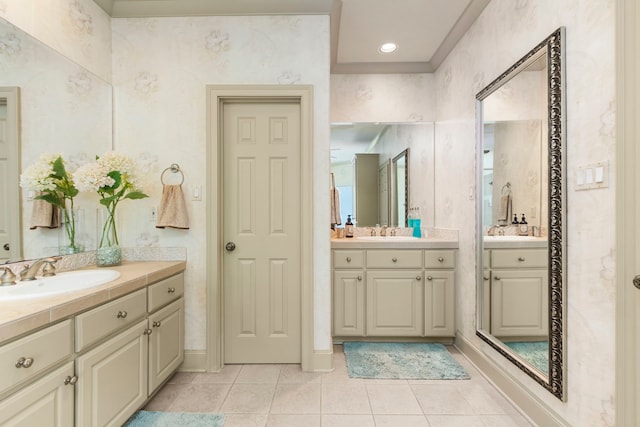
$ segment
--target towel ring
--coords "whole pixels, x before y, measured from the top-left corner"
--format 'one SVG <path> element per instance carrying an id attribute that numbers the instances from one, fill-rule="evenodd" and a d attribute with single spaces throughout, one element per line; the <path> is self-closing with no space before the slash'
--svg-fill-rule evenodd
<path id="1" fill-rule="evenodd" d="M 511 184 L 512 183 L 508 182 L 502 187 L 501 192 L 501 194 L 504 195 L 509 195 L 511 192 Z M 506 193 L 505 191 L 506 189 Z"/>
<path id="2" fill-rule="evenodd" d="M 168 167 L 164 169 L 161 175 L 161 182 L 163 185 L 165 184 L 164 177 L 167 172 L 170 171 L 173 173 L 180 173 L 181 177 L 181 181 L 179 185 L 182 185 L 184 182 L 184 174 L 181 170 L 178 164 L 174 163 Z"/>

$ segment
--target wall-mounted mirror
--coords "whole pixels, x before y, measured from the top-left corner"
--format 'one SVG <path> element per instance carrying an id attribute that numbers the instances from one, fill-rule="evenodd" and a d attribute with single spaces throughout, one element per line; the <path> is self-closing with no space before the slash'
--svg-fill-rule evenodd
<path id="1" fill-rule="evenodd" d="M 344 221 L 347 214 L 353 214 L 357 226 L 373 226 L 377 224 L 402 227 L 406 226 L 409 204 L 420 207 L 423 212 L 432 212 L 434 176 L 433 154 L 434 140 L 434 123 L 333 123 L 331 127 L 331 168 L 340 197 L 341 215 Z M 418 179 L 419 185 L 414 187 L 410 184 L 413 178 Z M 425 225 L 433 221 L 422 220 Z M 413 154 L 408 156 L 409 148 Z"/>
<path id="2" fill-rule="evenodd" d="M 565 132 L 564 29 L 560 28 L 539 44 L 477 95 L 478 177 L 478 272 L 477 335 L 560 399 L 565 397 L 565 295 L 566 273 Z"/>
<path id="3" fill-rule="evenodd" d="M 17 137 L 13 141 L 19 141 L 19 146 L 11 151 L 11 157 L 0 157 L 2 163 L 20 166 L 2 171 L 11 175 L 3 176 L 3 185 L 12 181 L 11 188 L 0 194 L 0 200 L 11 198 L 11 206 L 19 206 L 18 212 L 11 221 L 15 222 L 11 229 L 15 231 L 21 245 L 0 240 L 1 262 L 10 262 L 41 257 L 56 254 L 58 243 L 58 230 L 38 228 L 31 231 L 30 226 L 32 205 L 31 194 L 26 190 L 14 188 L 20 173 L 28 166 L 35 162 L 43 152 L 62 154 L 71 167 L 92 160 L 95 156 L 112 149 L 112 87 L 103 80 L 22 31 L 0 17 L 0 87 L 10 90 L 19 88 L 19 102 L 14 103 L 13 107 L 0 100 L 5 115 L 14 116 L 19 113 L 20 123 Z M 96 246 L 92 242 L 95 238 L 94 218 L 97 201 L 94 196 L 81 194 L 77 200 L 76 207 L 86 207 L 84 228 L 86 248 L 91 249 Z M 2 211 L 0 221 L 8 220 Z M 18 113 L 8 108 L 19 108 Z"/>

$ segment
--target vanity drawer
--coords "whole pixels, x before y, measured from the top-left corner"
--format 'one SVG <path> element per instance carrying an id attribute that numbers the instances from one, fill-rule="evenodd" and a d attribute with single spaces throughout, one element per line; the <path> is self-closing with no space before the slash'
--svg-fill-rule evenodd
<path id="1" fill-rule="evenodd" d="M 425 268 L 446 268 L 450 269 L 455 267 L 455 251 L 451 250 L 426 250 L 425 253 Z"/>
<path id="2" fill-rule="evenodd" d="M 72 320 L 67 320 L 0 347 L 0 395 L 12 387 L 37 375 L 73 353 L 73 341 Z M 23 360 L 22 365 L 15 366 L 19 360 Z"/>
<path id="3" fill-rule="evenodd" d="M 335 250 L 333 253 L 333 268 L 363 268 L 365 264 L 364 260 L 365 254 L 363 250 Z"/>
<path id="4" fill-rule="evenodd" d="M 546 249 L 513 249 L 497 250 L 492 250 L 491 263 L 492 268 L 543 268 L 548 266 L 548 253 Z"/>
<path id="5" fill-rule="evenodd" d="M 423 251 L 419 250 L 368 250 L 366 255 L 367 267 L 370 268 L 422 268 Z"/>
<path id="6" fill-rule="evenodd" d="M 181 273 L 174 276 L 170 277 L 150 286 L 148 294 L 148 308 L 149 312 L 152 312 L 172 301 L 176 300 L 184 294 L 184 274 Z"/>
<path id="7" fill-rule="evenodd" d="M 76 316 L 76 351 L 83 351 L 82 350 L 114 332 L 136 322 L 142 317 L 146 315 L 146 289 L 140 290 L 103 305 L 80 315 Z"/>

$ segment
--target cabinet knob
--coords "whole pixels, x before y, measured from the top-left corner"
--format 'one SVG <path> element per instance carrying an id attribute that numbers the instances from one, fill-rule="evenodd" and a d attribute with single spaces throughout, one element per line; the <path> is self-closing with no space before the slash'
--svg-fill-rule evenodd
<path id="1" fill-rule="evenodd" d="M 427 280 L 430 281 L 434 280 L 433 279 L 433 277 L 431 276 L 427 276 Z"/>
<path id="2" fill-rule="evenodd" d="M 438 261 L 441 263 L 445 262 L 444 261 L 444 257 L 438 257 Z"/>
<path id="3" fill-rule="evenodd" d="M 151 330 L 153 329 L 146 328 L 143 333 L 145 335 L 151 335 L 153 331 Z"/>
<path id="4" fill-rule="evenodd" d="M 482 278 L 486 281 L 490 280 L 489 279 L 489 277 L 485 276 Z"/>
<path id="5" fill-rule="evenodd" d="M 74 375 L 75 376 L 67 376 L 64 381 L 64 385 L 73 385 L 77 383 L 78 377 Z"/>
<path id="6" fill-rule="evenodd" d="M 421 281 L 422 277 L 420 276 L 416 276 L 416 280 L 419 281 Z"/>
<path id="7" fill-rule="evenodd" d="M 172 287 L 169 287 L 167 290 L 169 294 L 171 294 L 175 293 L 176 289 Z"/>
<path id="8" fill-rule="evenodd" d="M 362 281 L 362 276 L 357 276 L 357 280 L 360 281 Z"/>
<path id="9" fill-rule="evenodd" d="M 351 257 L 347 257 L 346 260 L 349 264 L 351 261 Z"/>
<path id="10" fill-rule="evenodd" d="M 392 257 L 392 262 L 396 263 L 398 260 L 395 256 L 393 259 Z"/>
<path id="11" fill-rule="evenodd" d="M 494 276 L 494 280 L 501 280 L 501 278 L 497 276 Z"/>
<path id="12" fill-rule="evenodd" d="M 154 321 L 152 325 L 154 327 L 159 327 L 161 326 L 161 322 L 159 321 Z"/>
<path id="13" fill-rule="evenodd" d="M 518 257 L 518 261 L 523 262 L 525 261 L 525 257 Z"/>
<path id="14" fill-rule="evenodd" d="M 115 317 L 123 319 L 127 317 L 128 313 L 125 311 L 118 311 L 117 316 Z"/>
<path id="15" fill-rule="evenodd" d="M 15 365 L 16 368 L 27 368 L 31 367 L 34 362 L 34 359 L 30 357 L 24 358 L 26 357 L 20 357 L 17 361 Z"/>

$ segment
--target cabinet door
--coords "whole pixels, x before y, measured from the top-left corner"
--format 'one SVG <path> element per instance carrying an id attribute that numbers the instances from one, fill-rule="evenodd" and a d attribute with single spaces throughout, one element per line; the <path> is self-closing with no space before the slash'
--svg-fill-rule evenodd
<path id="1" fill-rule="evenodd" d="M 428 270 L 425 273 L 425 336 L 452 337 L 455 335 L 454 291 L 454 271 Z"/>
<path id="2" fill-rule="evenodd" d="M 45 376 L 31 385 L 10 396 L 6 399 L 0 402 L 0 426 L 23 427 L 72 427 L 74 423 L 74 386 L 70 383 L 65 384 L 65 379 L 74 376 L 73 362 L 70 362 Z"/>
<path id="3" fill-rule="evenodd" d="M 364 336 L 365 309 L 364 292 L 365 291 L 364 274 L 362 270 L 355 270 L 353 271 L 335 271 L 333 281 L 333 327 L 335 336 Z"/>
<path id="4" fill-rule="evenodd" d="M 116 336 L 76 359 L 76 371 L 78 376 L 76 406 L 77 426 L 120 426 L 143 404 L 147 397 L 148 373 L 148 354 L 147 319 L 144 319 L 129 329 Z"/>
<path id="5" fill-rule="evenodd" d="M 367 302 L 366 306 L 367 314 L 367 336 L 421 336 L 423 332 L 423 283 L 421 270 L 382 270 L 380 271 L 368 271 L 366 277 Z"/>
<path id="6" fill-rule="evenodd" d="M 505 270 L 503 271 L 492 271 L 491 284 L 491 333 L 497 337 L 543 337 L 548 335 L 548 279 L 546 270 Z"/>
<path id="7" fill-rule="evenodd" d="M 149 318 L 149 325 L 152 331 L 149 340 L 149 395 L 173 373 L 184 360 L 184 298 L 180 299 L 159 311 L 153 314 Z"/>

